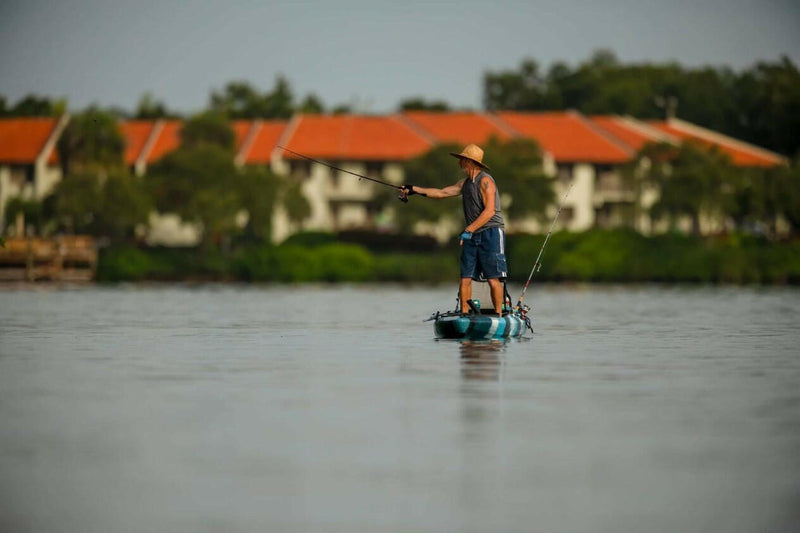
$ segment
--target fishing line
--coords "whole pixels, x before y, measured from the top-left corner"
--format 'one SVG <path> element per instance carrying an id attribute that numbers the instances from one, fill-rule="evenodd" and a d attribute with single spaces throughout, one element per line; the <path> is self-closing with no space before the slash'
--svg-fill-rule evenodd
<path id="1" fill-rule="evenodd" d="M 574 185 L 574 180 L 573 180 L 561 201 L 556 214 L 551 224 L 548 232 L 529 276 L 524 286 L 521 294 L 516 305 L 518 309 L 521 308 L 524 296 L 529 284 L 533 277 L 534 273 L 539 271 L 541 267 L 540 261 L 546 245 L 550 237 L 555 224 L 561 212 L 565 202 Z"/>

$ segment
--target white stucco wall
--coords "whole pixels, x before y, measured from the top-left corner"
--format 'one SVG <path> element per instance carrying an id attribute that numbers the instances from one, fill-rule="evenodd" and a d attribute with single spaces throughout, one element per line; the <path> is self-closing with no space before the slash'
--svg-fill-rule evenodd
<path id="1" fill-rule="evenodd" d="M 333 219 L 328 200 L 330 197 L 330 182 L 329 169 L 322 165 L 311 162 L 310 171 L 310 175 L 304 180 L 301 188 L 303 193 L 309 202 L 311 210 L 310 216 L 304 223 L 304 229 L 308 230 L 323 231 L 331 231 L 333 227 Z"/>
<path id="2" fill-rule="evenodd" d="M 40 163 L 36 163 L 35 180 L 35 195 L 37 199 L 42 199 L 52 193 L 52 192 L 55 187 L 62 179 L 62 172 L 59 166 L 51 166 Z"/>
<path id="3" fill-rule="evenodd" d="M 0 235 L 5 234 L 5 206 L 8 200 L 12 197 L 10 168 L 5 165 L 0 165 Z"/>
<path id="4" fill-rule="evenodd" d="M 14 198 L 21 198 L 25 200 L 32 200 L 37 199 L 35 184 L 35 178 L 33 182 L 27 181 L 26 172 L 26 168 L 23 166 L 0 165 L 0 231 L 5 232 L 6 230 L 5 218 L 6 206 L 9 201 Z"/>
<path id="5" fill-rule="evenodd" d="M 200 242 L 202 235 L 202 226 L 198 224 L 192 224 L 183 222 L 177 214 L 169 213 L 159 213 L 154 211 L 149 214 L 148 228 L 145 239 L 148 245 L 173 246 L 196 246 Z"/>
<path id="6" fill-rule="evenodd" d="M 582 231 L 592 227 L 595 219 L 595 213 L 593 203 L 595 173 L 593 165 L 586 163 L 574 164 L 572 178 L 574 184 L 569 196 L 565 202 L 565 206 L 572 209 L 572 218 L 564 223 L 570 231 Z M 559 182 L 557 192 L 560 199 L 566 191 L 565 185 Z"/>

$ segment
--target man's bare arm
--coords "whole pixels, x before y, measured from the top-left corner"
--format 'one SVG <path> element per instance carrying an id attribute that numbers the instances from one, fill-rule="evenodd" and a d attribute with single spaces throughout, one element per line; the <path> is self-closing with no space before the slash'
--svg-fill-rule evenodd
<path id="1" fill-rule="evenodd" d="M 437 199 L 452 197 L 460 195 L 466 178 L 453 185 L 443 188 L 428 188 L 417 186 L 411 186 L 414 193 Z"/>

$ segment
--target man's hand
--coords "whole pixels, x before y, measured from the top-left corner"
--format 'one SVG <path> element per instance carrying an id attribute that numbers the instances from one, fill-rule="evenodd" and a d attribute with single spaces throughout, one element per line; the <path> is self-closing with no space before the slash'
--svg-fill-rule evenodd
<path id="1" fill-rule="evenodd" d="M 407 203 L 408 201 L 408 196 L 416 194 L 420 194 L 413 190 L 414 186 L 409 184 L 405 184 L 397 188 L 400 192 L 400 196 L 398 197 L 402 202 Z"/>
<path id="2" fill-rule="evenodd" d="M 460 236 L 460 245 L 463 245 L 464 240 L 470 240 L 472 237 L 472 232 L 465 230 Z"/>
<path id="3" fill-rule="evenodd" d="M 400 191 L 398 199 L 404 203 L 408 203 L 408 196 L 416 194 L 413 190 L 413 185 L 403 185 L 396 188 Z"/>

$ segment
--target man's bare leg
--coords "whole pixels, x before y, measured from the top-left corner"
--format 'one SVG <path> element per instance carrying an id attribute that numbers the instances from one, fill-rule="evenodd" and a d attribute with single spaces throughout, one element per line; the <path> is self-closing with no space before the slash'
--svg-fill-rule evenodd
<path id="1" fill-rule="evenodd" d="M 461 313 L 468 313 L 470 308 L 467 302 L 471 297 L 471 278 L 461 278 L 459 290 L 459 296 L 461 304 Z"/>
<path id="2" fill-rule="evenodd" d="M 501 282 L 497 278 L 493 278 L 488 280 L 490 288 L 490 292 L 492 301 L 495 311 L 498 315 L 502 315 L 503 299 L 503 286 Z"/>

